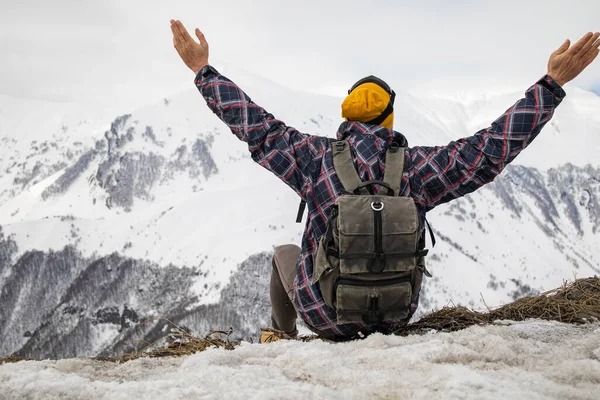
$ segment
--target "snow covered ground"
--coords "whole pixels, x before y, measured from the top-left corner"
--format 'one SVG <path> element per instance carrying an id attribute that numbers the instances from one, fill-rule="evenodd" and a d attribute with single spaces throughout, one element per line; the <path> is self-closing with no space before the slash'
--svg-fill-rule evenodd
<path id="1" fill-rule="evenodd" d="M 208 399 L 399 399 L 598 399 L 600 395 L 600 323 L 577 326 L 538 320 L 523 322 L 501 322 L 496 325 L 483 327 L 476 326 L 455 333 L 433 333 L 406 337 L 373 335 L 364 340 L 345 343 L 279 341 L 268 345 L 244 343 L 233 351 L 214 349 L 183 358 L 141 359 L 123 364 L 119 364 L 82 359 L 67 359 L 56 361 L 32 361 L 0 366 L 0 399 L 130 399 L 179 398 Z"/>

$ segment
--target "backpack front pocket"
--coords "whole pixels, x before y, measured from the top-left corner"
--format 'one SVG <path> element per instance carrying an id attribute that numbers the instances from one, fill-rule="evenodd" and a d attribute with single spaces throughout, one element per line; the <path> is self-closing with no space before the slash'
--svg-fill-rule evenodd
<path id="1" fill-rule="evenodd" d="M 384 321 L 401 321 L 408 318 L 412 294 L 411 276 L 378 280 L 374 281 L 344 278 L 338 279 L 335 285 L 335 295 L 338 318 L 338 323 L 358 323 L 379 324 Z"/>
<path id="2" fill-rule="evenodd" d="M 418 252 L 416 252 L 419 236 L 417 211 L 413 199 L 401 197 L 371 196 L 346 196 L 338 199 L 339 214 L 337 217 L 340 266 L 341 274 L 353 274 L 391 272 L 399 273 L 410 271 L 415 268 Z M 399 220 L 398 215 L 406 216 Z"/>

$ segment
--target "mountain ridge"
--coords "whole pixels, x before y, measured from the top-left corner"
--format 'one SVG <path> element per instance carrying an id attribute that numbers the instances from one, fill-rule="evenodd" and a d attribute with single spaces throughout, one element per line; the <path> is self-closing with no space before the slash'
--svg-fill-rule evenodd
<path id="1" fill-rule="evenodd" d="M 60 117 L 53 126 L 33 128 L 27 135 L 3 130 L 0 113 L 0 140 L 7 144 L 0 159 L 0 221 L 5 235 L 0 250 L 0 294 L 10 306 L 0 321 L 0 330 L 11 336 L 1 351 L 72 356 L 119 349 L 141 319 L 159 315 L 172 317 L 199 334 L 231 320 L 241 335 L 253 336 L 260 322 L 268 324 L 268 293 L 269 257 L 276 245 L 300 242 L 303 225 L 294 223 L 299 198 L 270 173 L 251 161 L 245 144 L 239 142 L 206 106 L 194 87 L 161 102 L 115 118 L 102 129 L 90 129 L 91 123 L 62 129 Z M 557 286 L 556 279 L 599 273 L 600 171 L 595 163 L 596 133 L 600 128 L 597 103 L 585 93 L 574 92 L 534 143 L 501 176 L 481 190 L 433 210 L 428 216 L 438 237 L 438 244 L 430 254 L 428 268 L 435 276 L 425 282 L 420 314 L 452 302 L 475 308 L 499 304 Z M 501 108 L 514 94 L 491 96 L 466 104 L 454 99 L 420 98 L 400 91 L 396 106 L 398 128 L 415 144 L 441 144 L 475 132 L 471 129 Z M 270 111 L 301 131 L 333 137 L 337 129 L 339 99 L 326 96 L 299 95 L 282 87 L 271 88 L 263 81 L 251 83 L 242 76 L 239 84 Z M 145 271 L 177 278 L 165 287 L 171 290 L 174 307 L 156 308 L 162 292 L 158 286 L 128 297 L 127 289 L 103 269 L 118 267 L 130 281 L 150 279 Z M 77 305 L 60 302 L 65 290 L 26 276 L 51 274 L 55 270 L 68 288 L 82 276 L 89 276 L 88 291 L 78 296 L 91 302 L 86 310 L 78 311 Z M 560 145 L 574 134 L 588 143 L 574 160 L 577 149 Z M 81 341 L 81 347 L 61 347 L 62 331 L 74 332 L 69 341 Z M 43 306 L 39 314 L 24 300 L 37 296 Z M 158 323 L 137 332 L 142 336 L 161 331 Z M 21 330 L 14 321 L 36 321 Z M 232 303 L 242 311 L 227 306 L 227 298 L 238 299 Z"/>

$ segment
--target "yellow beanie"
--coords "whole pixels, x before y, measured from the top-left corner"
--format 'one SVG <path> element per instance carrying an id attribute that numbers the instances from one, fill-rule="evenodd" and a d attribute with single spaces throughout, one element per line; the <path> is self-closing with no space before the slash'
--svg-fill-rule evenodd
<path id="1" fill-rule="evenodd" d="M 342 117 L 350 121 L 368 122 L 380 116 L 389 105 L 391 98 L 390 94 L 383 88 L 377 84 L 372 82 L 366 82 L 353 89 L 345 99 L 341 105 L 342 111 Z M 393 112 L 382 122 L 378 124 L 392 130 L 394 116 Z"/>

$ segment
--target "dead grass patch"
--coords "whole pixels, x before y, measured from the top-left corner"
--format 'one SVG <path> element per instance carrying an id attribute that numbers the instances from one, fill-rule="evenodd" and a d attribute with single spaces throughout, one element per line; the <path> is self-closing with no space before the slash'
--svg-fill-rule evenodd
<path id="1" fill-rule="evenodd" d="M 397 329 L 394 333 L 398 335 L 417 334 L 433 330 L 440 331 L 456 331 L 475 325 L 485 325 L 497 320 L 505 320 L 522 321 L 528 319 L 539 319 L 559 321 L 564 323 L 579 324 L 600 320 L 600 277 L 577 279 L 558 288 L 538 295 L 519 299 L 496 309 L 480 312 L 463 307 L 445 307 L 428 315 L 417 321 Z M 177 325 L 167 320 L 173 327 L 169 335 L 171 342 L 165 347 L 156 349 L 156 343 L 145 343 L 146 347 L 141 350 L 118 357 L 95 357 L 96 360 L 116 362 L 125 362 L 144 357 L 160 357 L 189 355 L 212 348 L 234 349 L 241 341 L 231 339 L 232 329 L 228 331 L 215 330 L 202 338 L 195 337 Z M 22 361 L 29 359 L 13 355 L 6 358 L 0 358 L 0 364 Z M 316 335 L 298 337 L 296 340 L 305 342 L 318 339 Z"/>

